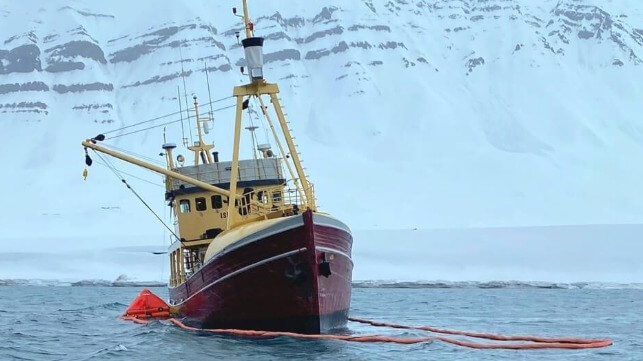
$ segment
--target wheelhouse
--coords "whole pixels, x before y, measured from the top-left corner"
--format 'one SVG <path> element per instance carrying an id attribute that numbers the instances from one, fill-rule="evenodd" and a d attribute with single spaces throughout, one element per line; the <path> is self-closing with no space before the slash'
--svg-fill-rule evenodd
<path id="1" fill-rule="evenodd" d="M 209 191 L 185 182 L 167 177 L 166 183 L 166 198 L 175 215 L 175 229 L 181 240 L 176 242 L 170 249 L 171 265 L 171 285 L 179 284 L 200 268 L 203 263 L 207 248 L 216 236 L 225 230 L 229 215 L 229 197 Z M 240 196 L 235 201 L 234 209 L 240 222 L 257 220 L 258 218 L 269 219 L 297 214 L 300 201 L 298 191 L 289 188 L 283 173 L 280 158 L 239 160 L 237 188 L 236 193 Z M 214 162 L 192 166 L 177 167 L 173 170 L 181 174 L 229 191 L 232 168 L 232 162 Z"/>

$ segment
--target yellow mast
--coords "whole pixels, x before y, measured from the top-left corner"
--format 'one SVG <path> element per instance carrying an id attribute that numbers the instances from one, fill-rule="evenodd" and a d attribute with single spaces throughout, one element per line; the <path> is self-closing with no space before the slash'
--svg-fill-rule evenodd
<path id="1" fill-rule="evenodd" d="M 286 154 L 279 138 L 277 132 L 271 119 L 267 111 L 267 108 L 262 98 L 258 96 L 258 99 L 262 108 L 262 112 L 264 116 L 265 116 L 279 150 L 280 154 Z M 296 177 L 289 162 L 285 162 L 289 173 L 301 198 L 304 199 L 304 194 L 303 194 L 297 178 Z"/>
<path id="2" fill-rule="evenodd" d="M 245 29 L 246 33 L 246 37 L 248 38 L 252 37 L 252 31 L 250 25 L 249 17 L 248 13 L 247 0 L 243 0 L 243 6 L 244 16 L 243 14 Z"/>
<path id="3" fill-rule="evenodd" d="M 237 97 L 236 114 L 234 134 L 233 156 L 229 190 L 230 194 L 237 194 L 237 189 L 239 158 L 240 137 L 241 131 L 241 125 L 243 106 L 243 97 Z M 230 198 L 228 206 L 228 210 L 227 229 L 231 229 L 235 225 L 237 217 L 236 208 L 238 205 Z"/>
<path id="4" fill-rule="evenodd" d="M 267 116 L 266 108 L 263 105 L 262 95 L 269 95 L 273 104 L 281 128 L 288 147 L 289 153 L 297 173 L 297 178 L 293 180 L 298 192 L 303 193 L 305 198 L 301 204 L 306 208 L 316 211 L 316 207 L 313 189 L 308 181 L 301 163 L 301 161 L 292 137 L 289 131 L 287 123 L 278 98 L 279 89 L 276 84 L 267 83 L 263 78 L 262 70 L 259 75 L 253 74 L 250 64 L 248 64 L 248 70 L 250 73 L 251 83 L 244 85 L 234 87 L 233 95 L 237 100 L 235 127 L 235 133 L 232 166 L 232 171 L 230 183 L 230 192 L 235 195 L 238 181 L 239 141 L 244 97 L 255 97 L 259 98 L 265 116 Z M 249 19 L 247 0 L 243 0 L 243 19 L 247 37 L 246 41 L 252 37 L 252 33 L 253 27 Z M 235 205 L 230 202 L 228 212 L 229 216 L 228 221 L 228 228 L 234 227 L 235 221 Z M 283 154 L 283 149 L 280 150 L 290 171 L 287 154 Z M 249 60 L 247 53 L 246 54 L 246 60 Z M 277 142 L 280 141 L 275 137 Z"/>
<path id="5" fill-rule="evenodd" d="M 316 212 L 316 208 L 314 196 L 312 188 L 309 183 L 303 169 L 296 147 L 288 129 L 288 127 L 276 93 L 272 93 L 270 96 L 287 143 L 289 151 L 295 165 L 303 191 L 306 197 L 306 206 Z"/>

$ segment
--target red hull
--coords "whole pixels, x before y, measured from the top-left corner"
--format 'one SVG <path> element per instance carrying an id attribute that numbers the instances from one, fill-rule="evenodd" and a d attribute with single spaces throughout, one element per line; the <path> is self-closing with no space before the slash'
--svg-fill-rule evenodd
<path id="1" fill-rule="evenodd" d="M 185 322 L 200 328 L 227 328 L 288 331 L 307 333 L 322 333 L 345 326 L 350 305 L 352 273 L 353 264 L 351 259 L 352 237 L 348 228 L 340 222 L 326 216 L 307 211 L 303 215 L 292 217 L 286 221 L 246 237 L 210 260 L 183 284 L 170 290 L 170 302 L 178 307 Z"/>

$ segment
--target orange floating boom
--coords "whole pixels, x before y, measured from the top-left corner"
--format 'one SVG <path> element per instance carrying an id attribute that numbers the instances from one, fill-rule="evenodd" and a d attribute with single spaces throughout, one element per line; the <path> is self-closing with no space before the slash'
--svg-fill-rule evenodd
<path id="1" fill-rule="evenodd" d="M 179 320 L 170 316 L 170 306 L 157 296 L 147 289 L 143 289 L 120 318 L 142 324 L 146 324 L 153 319 L 164 319 L 181 328 L 191 331 L 211 332 L 216 334 L 245 337 L 259 337 L 263 338 L 276 337 L 288 337 L 300 339 L 329 339 L 353 342 L 362 342 L 410 344 L 439 341 L 463 347 L 478 349 L 509 349 L 518 350 L 541 349 L 581 349 L 602 348 L 612 345 L 612 340 L 606 339 L 557 338 L 528 336 L 508 336 L 475 332 L 442 329 L 429 326 L 413 326 L 380 322 L 356 318 L 349 318 L 350 321 L 381 327 L 414 330 L 484 339 L 496 341 L 502 341 L 497 343 L 480 343 L 439 336 L 431 336 L 410 338 L 376 335 L 353 336 L 326 334 L 307 334 L 287 332 L 229 329 L 201 329 L 188 326 Z M 527 341 L 518 343 L 514 341 Z"/>

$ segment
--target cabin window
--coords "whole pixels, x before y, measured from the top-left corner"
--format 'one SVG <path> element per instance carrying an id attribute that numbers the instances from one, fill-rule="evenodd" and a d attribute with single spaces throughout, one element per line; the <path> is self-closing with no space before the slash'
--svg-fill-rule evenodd
<path id="1" fill-rule="evenodd" d="M 272 202 L 275 203 L 280 203 L 282 199 L 281 193 L 280 191 L 276 191 L 272 193 Z"/>
<path id="2" fill-rule="evenodd" d="M 235 201 L 235 205 L 237 205 L 239 214 L 242 215 L 248 215 L 249 211 L 249 204 L 250 194 L 247 194 L 239 200 L 241 201 L 237 200 Z M 240 207 L 239 205 L 240 202 Z"/>
<path id="3" fill-rule="evenodd" d="M 184 200 L 180 200 L 179 206 L 180 210 L 180 213 L 188 213 L 191 211 L 190 206 L 190 201 L 185 199 Z"/>
<path id="4" fill-rule="evenodd" d="M 262 191 L 258 191 L 257 194 L 257 201 L 264 204 L 268 203 L 267 195 L 266 192 Z"/>
<path id="5" fill-rule="evenodd" d="M 204 211 L 207 209 L 206 200 L 205 198 L 201 197 L 195 199 L 195 207 L 197 211 Z"/>
<path id="6" fill-rule="evenodd" d="M 221 195 L 215 195 L 211 197 L 212 207 L 214 209 L 219 209 L 223 208 L 223 199 Z"/>
<path id="7" fill-rule="evenodd" d="M 244 210 L 242 215 L 246 215 L 250 213 L 250 209 L 251 201 L 254 196 L 254 189 L 252 188 L 244 188 L 244 195 L 243 202 Z"/>

